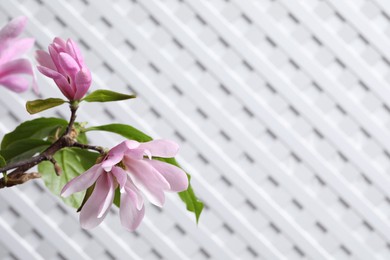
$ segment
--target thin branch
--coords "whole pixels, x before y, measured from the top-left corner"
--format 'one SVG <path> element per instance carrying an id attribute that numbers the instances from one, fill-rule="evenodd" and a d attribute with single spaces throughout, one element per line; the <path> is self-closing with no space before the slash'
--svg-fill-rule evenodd
<path id="1" fill-rule="evenodd" d="M 82 149 L 94 150 L 95 151 L 99 152 L 100 154 L 104 154 L 105 152 L 103 148 L 99 146 L 95 146 L 86 144 L 78 143 L 79 142 L 74 142 L 72 146 L 74 147 L 78 147 Z"/>
<path id="2" fill-rule="evenodd" d="M 57 162 L 54 158 L 50 158 L 49 160 L 53 165 L 56 175 L 59 176 L 62 174 L 62 170 L 58 163 Z"/>

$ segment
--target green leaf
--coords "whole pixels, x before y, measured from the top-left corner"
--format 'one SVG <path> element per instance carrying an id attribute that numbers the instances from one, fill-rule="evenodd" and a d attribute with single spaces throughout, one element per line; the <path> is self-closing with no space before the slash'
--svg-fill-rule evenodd
<path id="1" fill-rule="evenodd" d="M 99 155 L 100 154 L 76 148 L 64 148 L 56 153 L 53 158 L 55 159 L 62 170 L 61 176 L 57 176 L 54 170 L 53 164 L 47 161 L 43 162 L 38 165 L 38 170 L 42 175 L 45 184 L 55 195 L 60 196 L 60 193 L 64 185 L 74 178 L 78 176 L 94 165 Z M 84 197 L 85 191 L 76 193 L 66 198 L 62 198 L 65 203 L 77 209 L 81 206 Z"/>
<path id="2" fill-rule="evenodd" d="M 137 97 L 134 95 L 132 95 L 124 94 L 108 90 L 96 90 L 82 99 L 83 100 L 89 102 L 107 102 L 125 100 L 135 98 Z"/>
<path id="3" fill-rule="evenodd" d="M 91 127 L 87 128 L 86 131 L 97 131 L 95 130 L 101 131 L 105 131 L 115 133 L 120 135 L 126 138 L 131 140 L 135 140 L 139 142 L 145 142 L 150 141 L 153 139 L 151 137 L 145 134 L 139 130 L 131 126 L 123 124 L 108 124 L 110 125 L 106 125 Z"/>
<path id="4" fill-rule="evenodd" d="M 0 154 L 0 168 L 4 167 L 5 165 L 6 167 L 6 161 Z"/>
<path id="5" fill-rule="evenodd" d="M 122 124 L 109 124 L 111 125 L 106 125 L 91 127 L 86 129 L 86 131 L 95 131 L 97 130 L 111 132 L 118 134 L 128 139 L 135 140 L 141 142 L 145 142 L 153 140 L 151 137 L 145 134 L 139 130 L 131 126 Z M 186 205 L 187 210 L 194 213 L 198 223 L 199 218 L 204 206 L 202 202 L 198 200 L 190 184 L 187 190 L 179 193 L 179 196 Z M 174 158 L 154 158 L 176 166 L 180 168 L 181 167 Z M 190 176 L 187 172 L 187 175 L 190 181 Z M 117 200 L 117 204 L 115 205 L 119 205 L 119 200 Z"/>
<path id="6" fill-rule="evenodd" d="M 1 146 L 1 150 L 5 149 L 13 143 L 19 141 L 26 139 L 43 139 L 47 137 L 54 132 L 59 128 L 67 126 L 67 121 L 63 119 L 55 118 L 41 118 L 28 121 L 21 124 L 13 131 L 5 135 L 2 141 Z"/>
<path id="7" fill-rule="evenodd" d="M 50 98 L 46 99 L 39 99 L 32 101 L 28 101 L 26 104 L 26 110 L 31 114 L 39 113 L 40 112 L 57 106 L 61 105 L 66 102 L 65 100 L 58 98 Z"/>
<path id="8" fill-rule="evenodd" d="M 44 151 L 51 144 L 50 142 L 39 139 L 26 139 L 14 142 L 5 149 L 1 150 L 0 149 L 0 154 L 8 163 L 21 161 L 22 160 L 27 159 L 33 156 L 37 153 Z"/>

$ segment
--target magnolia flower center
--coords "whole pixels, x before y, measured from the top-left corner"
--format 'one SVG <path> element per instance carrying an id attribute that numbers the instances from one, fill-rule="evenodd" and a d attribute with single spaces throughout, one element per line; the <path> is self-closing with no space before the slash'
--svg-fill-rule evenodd
<path id="1" fill-rule="evenodd" d="M 114 166 L 116 166 L 122 168 L 124 170 L 126 170 L 127 169 L 123 162 L 121 161 Z"/>

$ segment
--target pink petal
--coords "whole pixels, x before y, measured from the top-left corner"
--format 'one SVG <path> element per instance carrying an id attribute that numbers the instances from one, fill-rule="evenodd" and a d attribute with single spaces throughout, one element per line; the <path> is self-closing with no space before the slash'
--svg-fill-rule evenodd
<path id="1" fill-rule="evenodd" d="M 102 162 L 102 166 L 107 172 L 111 171 L 112 167 L 118 163 L 123 159 L 124 153 L 127 149 L 127 147 L 125 141 L 124 141 L 114 147 L 109 151 L 108 156 L 106 160 Z"/>
<path id="2" fill-rule="evenodd" d="M 0 42 L 3 43 L 13 39 L 17 37 L 24 29 L 26 25 L 27 21 L 27 17 L 21 16 L 13 19 L 0 30 Z"/>
<path id="3" fill-rule="evenodd" d="M 54 64 L 57 69 L 56 69 L 59 73 L 64 74 L 64 71 L 61 66 L 59 60 L 59 53 L 55 48 L 53 44 L 52 44 L 48 46 L 49 53 L 50 55 Z"/>
<path id="4" fill-rule="evenodd" d="M 9 61 L 9 60 L 19 58 L 19 57 L 30 49 L 31 49 L 34 43 L 34 39 L 32 38 L 23 38 L 25 39 L 20 39 L 13 42 L 12 45 L 8 46 L 8 48 L 3 49 L 3 50 L 0 56 L 0 63 L 3 63 Z"/>
<path id="5" fill-rule="evenodd" d="M 73 100 L 74 92 L 66 78 L 63 75 L 56 71 L 46 67 L 41 66 L 37 66 L 38 71 L 39 71 L 46 76 L 53 79 L 60 90 L 69 100 Z"/>
<path id="6" fill-rule="evenodd" d="M 76 88 L 75 99 L 78 100 L 82 99 L 87 92 L 91 84 L 92 80 L 91 74 L 89 70 L 85 68 L 83 68 L 79 71 L 78 71 L 75 77 L 75 84 Z"/>
<path id="7" fill-rule="evenodd" d="M 143 143 L 140 144 L 139 148 L 149 151 L 152 156 L 168 158 L 173 157 L 178 153 L 179 147 L 175 142 L 168 140 L 155 140 Z"/>
<path id="8" fill-rule="evenodd" d="M 137 209 L 139 210 L 143 207 L 144 203 L 144 201 L 143 196 L 141 192 L 134 184 L 129 176 L 129 174 L 127 174 L 127 182 L 126 180 L 125 190 L 130 189 L 135 193 L 137 197 L 136 199 Z"/>
<path id="9" fill-rule="evenodd" d="M 55 48 L 58 53 L 62 52 L 66 52 L 66 43 L 62 38 L 56 37 L 53 39 L 53 43 L 51 45 Z"/>
<path id="10" fill-rule="evenodd" d="M 24 74 L 33 75 L 33 72 L 31 64 L 28 60 L 24 59 L 16 59 L 0 65 L 0 77 L 6 76 L 14 74 Z"/>
<path id="11" fill-rule="evenodd" d="M 186 173 L 181 169 L 180 168 L 170 164 L 163 162 L 155 160 L 151 160 L 147 162 L 154 167 L 168 182 L 170 184 L 171 190 L 172 191 L 176 192 L 180 192 L 188 189 L 188 178 Z"/>
<path id="12" fill-rule="evenodd" d="M 95 227 L 101 223 L 108 212 L 109 212 L 108 207 L 103 213 L 102 209 L 107 202 L 107 200 L 112 202 L 113 196 L 109 195 L 114 192 L 112 192 L 112 186 L 108 179 L 108 175 L 104 173 L 100 175 L 96 182 L 94 190 L 91 196 L 87 201 L 83 207 L 80 213 L 80 224 L 82 228 L 86 229 L 90 229 Z"/>
<path id="13" fill-rule="evenodd" d="M 121 192 L 124 192 L 124 188 L 126 183 L 127 178 L 127 174 L 122 168 L 118 167 L 114 167 L 111 169 L 111 173 L 115 176 L 117 182 L 118 182 L 120 189 Z"/>
<path id="14" fill-rule="evenodd" d="M 19 93 L 27 90 L 30 83 L 27 79 L 19 75 L 9 75 L 11 76 L 7 76 L 0 78 L 0 84 L 13 91 Z"/>
<path id="15" fill-rule="evenodd" d="M 165 201 L 164 190 L 169 190 L 170 186 L 163 176 L 144 160 L 134 160 L 129 157 L 125 156 L 123 161 L 127 168 L 129 175 L 131 179 L 135 185 L 147 198 L 154 205 L 162 207 Z"/>
<path id="16" fill-rule="evenodd" d="M 35 57 L 39 65 L 50 69 L 56 71 L 57 71 L 57 69 L 50 55 L 46 52 L 41 50 L 37 50 L 36 53 Z"/>
<path id="17" fill-rule="evenodd" d="M 82 67 L 84 66 L 84 62 L 83 57 L 77 45 L 72 39 L 68 39 L 66 43 L 67 52 L 77 61 L 80 67 Z"/>
<path id="18" fill-rule="evenodd" d="M 100 164 L 96 164 L 82 174 L 76 177 L 67 183 L 63 188 L 61 192 L 61 196 L 66 197 L 76 192 L 79 192 L 85 190 L 94 184 L 98 177 L 104 172 Z"/>
<path id="19" fill-rule="evenodd" d="M 63 53 L 59 53 L 59 61 L 60 65 L 67 75 L 73 78 L 80 69 L 79 65 L 77 63 L 69 54 L 62 52 Z"/>
<path id="20" fill-rule="evenodd" d="M 144 206 L 139 210 L 136 205 L 136 200 L 137 196 L 134 191 L 130 189 L 126 189 L 126 192 L 121 194 L 120 214 L 120 218 L 122 226 L 128 230 L 133 231 L 138 227 L 142 220 L 144 216 L 145 211 Z"/>
<path id="21" fill-rule="evenodd" d="M 14 91 L 19 92 L 23 91 L 27 89 L 28 85 L 27 81 L 21 77 L 16 75 L 23 74 L 29 75 L 33 77 L 33 84 L 35 84 L 35 79 L 33 73 L 32 67 L 29 61 L 24 59 L 17 59 L 0 65 L 0 78 L 1 84 Z M 16 81 L 20 78 L 20 82 Z"/>
<path id="22" fill-rule="evenodd" d="M 112 205 L 115 193 L 115 190 L 118 184 L 117 183 L 112 175 L 108 173 L 106 173 L 107 177 L 108 185 L 110 188 L 103 203 L 101 204 L 99 209 L 98 218 L 101 218 L 108 210 L 111 206 Z"/>

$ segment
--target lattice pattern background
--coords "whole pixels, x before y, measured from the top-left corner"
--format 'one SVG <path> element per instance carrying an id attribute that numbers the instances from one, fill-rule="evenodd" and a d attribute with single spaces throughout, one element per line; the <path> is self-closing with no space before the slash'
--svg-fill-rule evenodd
<path id="1" fill-rule="evenodd" d="M 103 105 L 84 104 L 78 119 L 95 125 L 116 122 L 133 124 L 154 136 L 174 139 L 182 144 L 180 161 L 193 175 L 193 186 L 207 205 L 198 228 L 177 197 L 171 194 L 163 211 L 149 205 L 144 223 L 136 233 L 129 233 L 121 229 L 115 208 L 101 227 L 90 232 L 79 228 L 76 213 L 50 194 L 39 181 L 0 191 L 0 259 L 365 259 L 390 259 L 390 85 L 390 2 L 386 0 L 275 0 L 116 0 L 110 1 L 70 0 L 66 1 L 20 0 L 0 2 L 0 24 L 21 13 L 30 19 L 26 34 L 37 38 L 36 48 L 46 48 L 54 36 L 71 37 L 79 42 L 94 77 L 94 88 L 111 88 L 116 91 L 137 93 L 139 98 L 130 102 Z M 37 98 L 33 93 L 17 95 L 0 88 L 0 135 L 11 130 L 21 121 L 31 118 L 24 109 L 25 100 Z M 56 96 L 60 93 L 51 81 L 39 76 L 43 97 Z M 109 135 L 94 134 L 91 139 L 110 147 L 120 140 Z M 58 115 L 68 118 L 67 109 L 61 107 L 54 112 L 44 112 L 43 116 Z"/>

